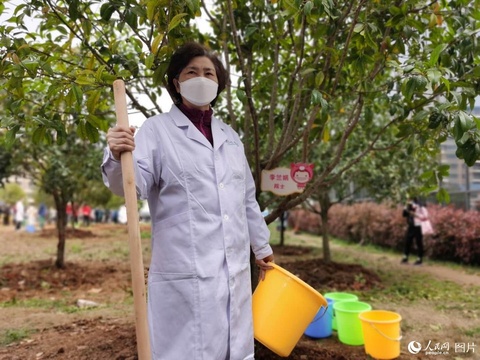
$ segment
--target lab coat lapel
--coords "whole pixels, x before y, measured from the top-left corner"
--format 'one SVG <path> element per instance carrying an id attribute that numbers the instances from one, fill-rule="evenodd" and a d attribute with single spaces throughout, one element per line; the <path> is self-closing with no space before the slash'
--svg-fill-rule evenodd
<path id="1" fill-rule="evenodd" d="M 188 138 L 198 142 L 207 147 L 211 150 L 212 147 L 210 143 L 206 137 L 196 128 L 194 124 L 190 122 L 188 126 L 187 134 L 186 134 Z"/>
<path id="2" fill-rule="evenodd" d="M 214 149 L 216 150 L 220 148 L 223 143 L 227 140 L 227 137 L 225 133 L 224 128 L 227 125 L 221 122 L 213 116 L 212 121 L 212 133 L 214 141 Z"/>
<path id="3" fill-rule="evenodd" d="M 190 139 L 198 142 L 212 150 L 210 142 L 208 140 L 195 126 L 183 113 L 177 106 L 173 105 L 170 112 L 174 121 L 176 126 L 186 128 L 186 137 Z"/>

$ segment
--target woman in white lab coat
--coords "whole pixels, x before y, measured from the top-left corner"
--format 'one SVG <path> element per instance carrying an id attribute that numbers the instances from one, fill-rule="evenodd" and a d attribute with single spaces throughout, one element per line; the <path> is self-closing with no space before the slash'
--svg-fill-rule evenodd
<path id="1" fill-rule="evenodd" d="M 173 55 L 167 71 L 169 90 L 175 103 L 169 112 L 147 119 L 134 137 L 134 129 L 116 126 L 107 133 L 108 146 L 102 166 L 105 184 L 116 194 L 123 194 L 120 157 L 122 151 L 133 151 L 137 191 L 140 197 L 148 200 L 152 222 L 152 254 L 148 280 L 148 315 L 153 359 L 179 360 L 186 359 L 197 360 L 254 359 L 254 346 L 251 303 L 250 252 L 252 248 L 262 278 L 269 267 L 268 262 L 274 260 L 269 241 L 270 234 L 256 201 L 254 181 L 244 153 L 243 144 L 234 130 L 213 115 L 212 108 L 219 94 L 225 87 L 228 76 L 220 60 L 199 44 L 188 42 Z"/>

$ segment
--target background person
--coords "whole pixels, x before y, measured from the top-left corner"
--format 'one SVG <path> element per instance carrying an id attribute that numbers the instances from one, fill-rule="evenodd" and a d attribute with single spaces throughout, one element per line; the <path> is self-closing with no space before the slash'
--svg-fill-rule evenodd
<path id="1" fill-rule="evenodd" d="M 273 253 L 269 243 L 270 234 L 255 197 L 255 186 L 241 140 L 235 131 L 213 115 L 213 109 L 218 95 L 225 87 L 229 76 L 219 59 L 198 43 L 188 43 L 173 54 L 167 71 L 168 89 L 175 103 L 169 112 L 147 119 L 134 138 L 135 129 L 116 125 L 107 132 L 108 147 L 102 166 L 104 181 L 115 194 L 123 195 L 120 155 L 123 151 L 133 151 L 137 191 L 141 199 L 147 199 L 152 219 L 152 255 L 148 278 L 148 315 L 153 359 L 254 359 L 250 269 L 250 248 L 254 251 L 261 278 L 270 266 L 268 262 L 273 260 Z"/>
<path id="2" fill-rule="evenodd" d="M 414 265 L 421 265 L 423 261 L 423 238 L 421 225 L 422 223 L 421 214 L 421 207 L 418 201 L 418 198 L 414 197 L 408 201 L 406 206 L 403 211 L 403 215 L 407 221 L 407 229 L 405 237 L 404 257 L 403 257 L 401 262 L 406 264 L 408 262 L 411 249 L 414 239 L 416 244 L 417 252 L 418 257 Z"/>
<path id="3" fill-rule="evenodd" d="M 43 202 L 39 204 L 38 211 L 38 219 L 39 227 L 42 231 L 44 229 L 45 225 L 48 215 L 48 209 L 46 205 Z"/>
<path id="4" fill-rule="evenodd" d="M 22 200 L 20 200 L 16 202 L 14 212 L 15 210 L 14 216 L 15 226 L 16 230 L 20 230 L 24 222 L 25 218 L 25 208 Z"/>
<path id="5" fill-rule="evenodd" d="M 28 232 L 32 233 L 36 231 L 36 227 L 38 211 L 33 202 L 34 201 L 30 201 L 26 211 L 26 223 L 25 230 Z"/>

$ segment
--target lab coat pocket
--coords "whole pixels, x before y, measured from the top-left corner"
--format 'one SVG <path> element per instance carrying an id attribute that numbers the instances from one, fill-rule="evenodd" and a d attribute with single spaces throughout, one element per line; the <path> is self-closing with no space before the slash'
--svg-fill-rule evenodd
<path id="1" fill-rule="evenodd" d="M 187 273 L 161 273 L 153 272 L 149 274 L 149 314 L 152 343 L 152 347 L 155 358 L 162 359 L 178 359 L 185 358 L 185 354 L 194 354 L 196 345 L 195 322 L 195 310 L 197 306 L 195 299 L 196 278 L 193 274 Z"/>
<path id="2" fill-rule="evenodd" d="M 190 212 L 179 213 L 162 220 L 156 224 L 154 236 L 155 241 L 152 247 L 152 258 L 151 269 L 156 273 L 170 274 L 187 273 L 194 273 L 192 265 L 193 251 L 191 232 L 189 223 L 190 219 Z"/>

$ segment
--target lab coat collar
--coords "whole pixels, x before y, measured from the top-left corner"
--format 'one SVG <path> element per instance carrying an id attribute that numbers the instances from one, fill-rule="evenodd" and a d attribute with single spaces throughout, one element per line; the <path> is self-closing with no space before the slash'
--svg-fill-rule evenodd
<path id="1" fill-rule="evenodd" d="M 206 138 L 183 113 L 176 105 L 172 105 L 170 112 L 171 116 L 177 127 L 188 127 L 186 134 L 188 138 L 198 142 L 207 147 L 212 149 L 210 142 Z M 225 132 L 225 127 L 228 126 L 219 120 L 214 116 L 212 116 L 212 124 L 211 124 L 214 147 L 216 151 L 227 139 Z"/>

